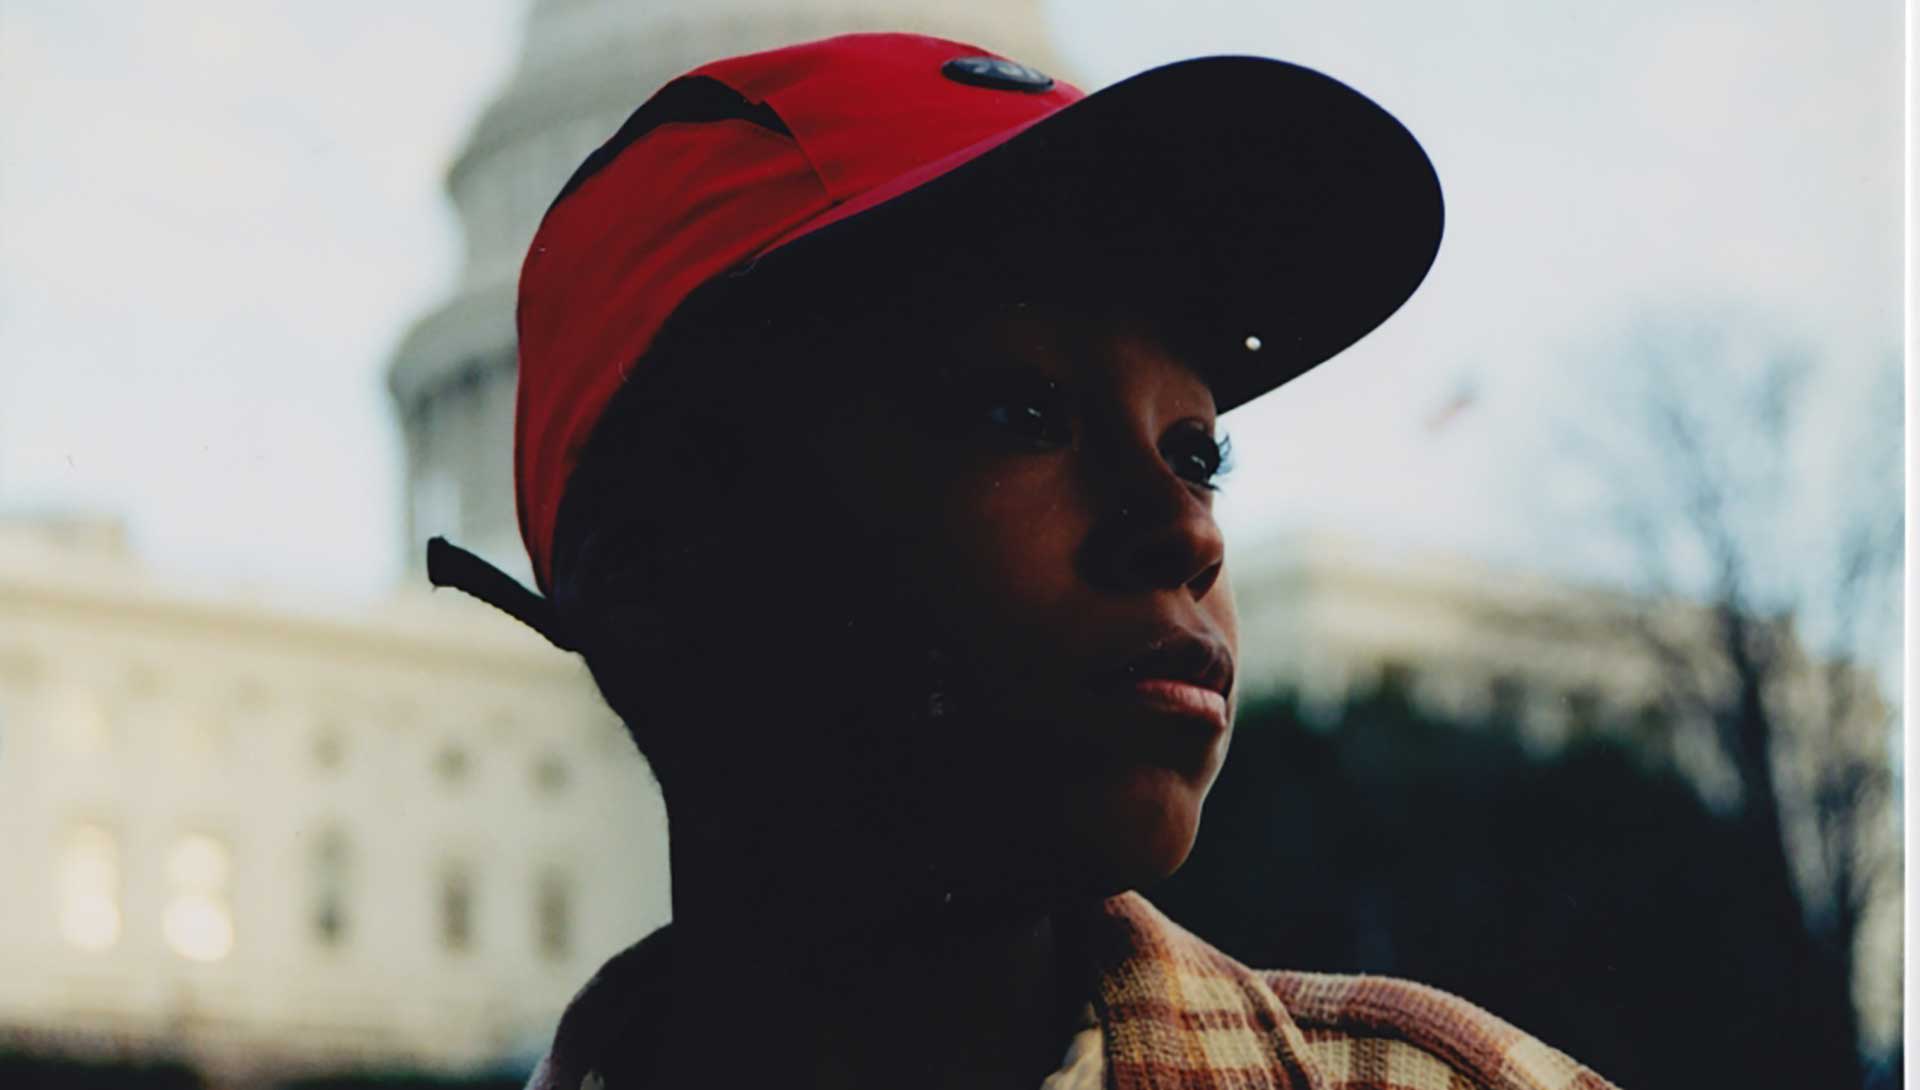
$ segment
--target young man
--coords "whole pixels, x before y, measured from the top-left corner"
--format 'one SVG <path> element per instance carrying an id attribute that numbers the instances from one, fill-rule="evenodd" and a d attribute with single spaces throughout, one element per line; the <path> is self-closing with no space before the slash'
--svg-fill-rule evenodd
<path id="1" fill-rule="evenodd" d="M 1160 68 L 1091 96 L 973 46 L 910 35 L 855 35 L 714 63 L 664 87 L 568 182 L 537 233 L 521 277 L 517 482 L 522 528 L 544 598 L 437 539 L 429 549 L 432 580 L 483 596 L 584 657 L 659 777 L 671 823 L 674 923 L 608 963 L 570 1006 L 535 1087 L 778 1086 L 1492 1088 L 1604 1087 L 1596 1075 L 1464 1001 L 1404 981 L 1248 970 L 1180 929 L 1133 892 L 1183 863 L 1232 732 L 1237 625 L 1211 500 L 1225 455 L 1216 416 L 1338 353 L 1391 314 L 1423 279 L 1441 237 L 1440 188 L 1418 143 L 1378 106 L 1326 76 L 1271 60 L 1219 57 Z"/>

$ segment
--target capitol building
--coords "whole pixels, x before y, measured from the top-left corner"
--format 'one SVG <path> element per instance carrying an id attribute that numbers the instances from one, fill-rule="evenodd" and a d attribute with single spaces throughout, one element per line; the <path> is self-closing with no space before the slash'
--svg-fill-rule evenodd
<path id="1" fill-rule="evenodd" d="M 650 774 L 578 661 L 481 603 L 425 585 L 423 543 L 442 534 L 530 583 L 512 496 L 515 277 L 537 221 L 572 169 L 666 79 L 712 58 L 855 29 L 912 29 L 971 41 L 1062 76 L 1037 0 L 902 5 L 716 0 L 684 5 L 534 0 L 516 73 L 479 119 L 446 176 L 467 247 L 456 291 L 412 325 L 390 362 L 389 389 L 406 450 L 408 578 L 378 605 L 324 613 L 166 587 L 143 569 L 111 519 L 0 518 L 0 785 L 8 834 L 1 838 L 0 1048 L 184 1059 L 218 1086 L 261 1086 L 291 1074 L 347 1070 L 524 1071 L 547 1041 L 564 1003 L 603 960 L 669 918 L 665 814 Z M 1310 706 L 1334 706 L 1351 688 L 1390 678 L 1437 711 L 1510 717 L 1538 747 L 1556 747 L 1586 730 L 1636 730 L 1657 666 L 1614 631 L 1529 625 L 1543 613 L 1602 615 L 1621 600 L 1461 562 L 1311 535 L 1277 542 L 1237 570 L 1248 690 L 1294 688 Z M 1668 753 L 1711 784 L 1708 755 Z M 1672 607 L 1675 626 L 1700 625 L 1699 607 Z"/>

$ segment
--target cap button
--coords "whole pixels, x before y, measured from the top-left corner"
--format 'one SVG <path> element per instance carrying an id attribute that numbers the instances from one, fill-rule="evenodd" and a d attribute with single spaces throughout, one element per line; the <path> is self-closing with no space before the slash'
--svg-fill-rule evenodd
<path id="1" fill-rule="evenodd" d="M 960 83 L 994 89 L 1033 93 L 1045 92 L 1055 86 L 1052 78 L 1028 66 L 1012 61 L 990 56 L 969 56 L 951 59 L 942 66 L 942 73 L 948 78 Z"/>

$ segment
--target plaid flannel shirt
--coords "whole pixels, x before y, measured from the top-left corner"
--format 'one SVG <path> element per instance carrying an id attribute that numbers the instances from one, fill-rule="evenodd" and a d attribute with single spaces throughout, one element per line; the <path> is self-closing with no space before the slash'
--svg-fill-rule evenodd
<path id="1" fill-rule="evenodd" d="M 1250 970 L 1175 924 L 1137 894 L 1128 893 L 1104 901 L 1088 935 L 1099 983 L 1093 1002 L 1103 1030 L 1106 1086 L 1113 1090 L 1609 1090 L 1612 1084 L 1554 1049 L 1459 998 L 1423 985 L 1385 977 Z M 620 1046 L 642 1038 L 633 1020 L 652 1016 L 664 995 L 639 976 L 665 936 L 666 929 L 607 963 L 570 1006 L 551 1051 L 535 1072 L 527 1090 L 627 1090 L 618 1076 Z"/>

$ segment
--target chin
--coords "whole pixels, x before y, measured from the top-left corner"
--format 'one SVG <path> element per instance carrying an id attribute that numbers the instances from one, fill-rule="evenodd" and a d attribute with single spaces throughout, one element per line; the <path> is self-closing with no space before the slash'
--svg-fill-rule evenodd
<path id="1" fill-rule="evenodd" d="M 1079 796 L 1068 817 L 1069 837 L 1086 867 L 1087 887 L 1104 896 L 1150 885 L 1174 873 L 1186 861 L 1197 835 L 1205 793 L 1177 772 L 1158 768 L 1139 768 L 1118 779 L 1083 785 L 1090 793 L 1074 792 Z"/>

